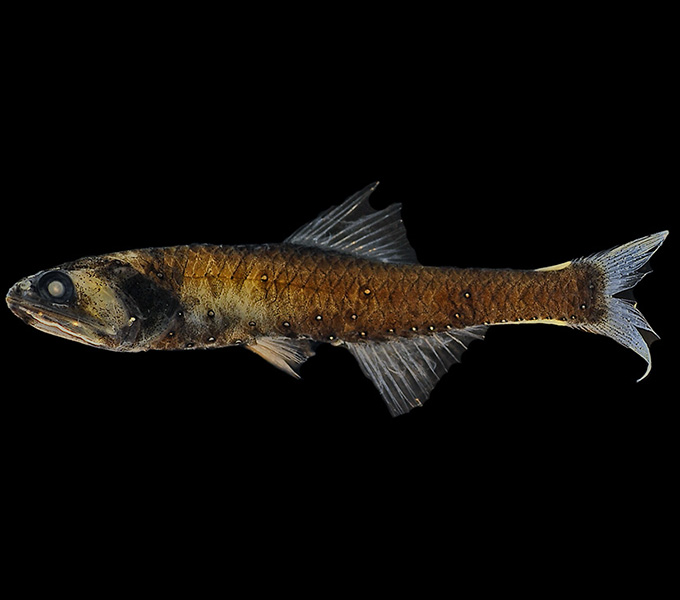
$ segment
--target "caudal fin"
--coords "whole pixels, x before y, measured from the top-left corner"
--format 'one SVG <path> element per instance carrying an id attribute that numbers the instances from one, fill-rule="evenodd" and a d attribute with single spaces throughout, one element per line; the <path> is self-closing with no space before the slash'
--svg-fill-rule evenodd
<path id="1" fill-rule="evenodd" d="M 669 232 L 663 231 L 575 261 L 592 265 L 600 269 L 604 283 L 604 301 L 606 309 L 604 317 L 597 323 L 578 326 L 581 329 L 608 336 L 641 356 L 647 363 L 647 369 L 639 381 L 645 378 L 651 370 L 651 357 L 649 344 L 659 338 L 637 308 L 635 300 L 615 296 L 632 288 L 648 273 L 642 269 L 662 244 Z"/>

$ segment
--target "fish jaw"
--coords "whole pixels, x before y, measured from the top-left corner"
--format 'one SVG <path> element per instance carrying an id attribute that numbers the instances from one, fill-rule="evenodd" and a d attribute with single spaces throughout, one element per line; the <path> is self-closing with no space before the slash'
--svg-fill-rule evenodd
<path id="1" fill-rule="evenodd" d="M 61 338 L 98 348 L 113 350 L 119 350 L 123 338 L 129 338 L 134 329 L 134 322 L 126 331 L 111 324 L 103 323 L 87 314 L 76 305 L 64 305 L 46 302 L 36 291 L 37 284 L 40 274 L 20 280 L 6 294 L 6 302 L 12 313 L 24 322 L 38 330 Z"/>
<path id="2" fill-rule="evenodd" d="M 31 306 L 16 300 L 8 295 L 6 301 L 11 311 L 24 322 L 42 332 L 73 341 L 100 348 L 108 347 L 103 340 L 99 340 L 92 336 L 80 321 L 66 317 L 45 309 Z"/>

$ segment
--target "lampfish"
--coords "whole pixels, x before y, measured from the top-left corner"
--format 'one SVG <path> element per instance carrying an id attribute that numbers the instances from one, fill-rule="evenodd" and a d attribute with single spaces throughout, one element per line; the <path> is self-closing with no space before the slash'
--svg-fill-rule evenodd
<path id="1" fill-rule="evenodd" d="M 346 347 L 378 390 L 392 415 L 399 415 L 423 404 L 439 381 L 473 341 L 483 339 L 489 327 L 510 324 L 553 324 L 607 336 L 641 356 L 648 365 L 642 379 L 651 372 L 650 342 L 658 338 L 631 298 L 620 295 L 643 279 L 645 265 L 666 239 L 666 230 L 590 256 L 535 270 L 437 267 L 421 266 L 407 238 L 399 203 L 376 211 L 368 201 L 377 184 L 373 184 L 323 213 L 278 244 L 242 245 L 237 246 L 198 244 L 124 251 L 76 260 L 19 280 L 9 291 L 5 300 L 15 315 L 38 330 L 93 347 L 124 352 L 213 348 L 242 345 L 294 377 L 319 344 Z"/>

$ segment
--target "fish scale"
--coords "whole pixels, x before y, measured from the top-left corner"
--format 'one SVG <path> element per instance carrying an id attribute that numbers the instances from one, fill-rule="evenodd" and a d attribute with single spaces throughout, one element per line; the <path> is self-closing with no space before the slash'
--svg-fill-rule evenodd
<path id="1" fill-rule="evenodd" d="M 7 303 L 15 314 L 41 331 L 100 348 L 127 352 L 244 346 L 295 378 L 318 344 L 328 343 L 348 349 L 381 394 L 393 416 L 422 405 L 451 365 L 459 361 L 471 342 L 483 338 L 490 326 L 529 323 L 557 324 L 607 336 L 633 350 L 647 362 L 646 377 L 651 367 L 649 342 L 655 334 L 633 302 L 617 297 L 618 293 L 634 287 L 645 275 L 642 269 L 669 233 L 661 232 L 600 253 L 542 269 L 528 270 L 434 267 L 420 265 L 408 241 L 397 204 L 375 211 L 368 200 L 376 185 L 370 186 L 320 215 L 279 244 L 228 246 L 201 244 L 124 251 L 75 261 L 21 280 L 8 292 Z"/>

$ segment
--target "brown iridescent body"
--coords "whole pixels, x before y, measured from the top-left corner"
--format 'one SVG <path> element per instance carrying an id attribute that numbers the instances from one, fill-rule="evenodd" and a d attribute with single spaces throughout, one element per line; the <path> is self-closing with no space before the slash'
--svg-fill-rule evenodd
<path id="1" fill-rule="evenodd" d="M 502 324 L 530 321 L 582 324 L 598 319 L 602 309 L 596 301 L 602 286 L 597 270 L 588 264 L 577 264 L 558 270 L 460 269 L 384 263 L 344 254 L 288 244 L 254 246 L 236 246 L 193 245 L 127 252 L 115 255 L 146 275 L 156 286 L 171 293 L 176 300 L 176 309 L 150 338 L 149 347 L 155 349 L 172 349 L 247 344 L 262 336 L 304 337 L 319 342 L 359 342 L 367 340 L 383 341 L 481 325 Z"/>
<path id="2" fill-rule="evenodd" d="M 15 314 L 39 330 L 94 347 L 128 352 L 244 346 L 294 377 L 320 342 L 347 348 L 382 395 L 393 415 L 404 413 L 426 401 L 439 379 L 461 356 L 471 342 L 484 337 L 490 325 L 542 323 L 562 325 L 608 336 L 638 353 L 652 368 L 648 344 L 655 334 L 633 302 L 616 295 L 635 286 L 642 279 L 644 266 L 669 232 L 661 232 L 588 257 L 537 270 L 483 269 L 422 266 L 407 239 L 398 204 L 376 211 L 367 201 L 375 186 L 370 186 L 320 215 L 279 244 L 236 246 L 194 245 L 132 250 L 74 261 L 20 280 L 8 293 L 7 304 Z"/>

